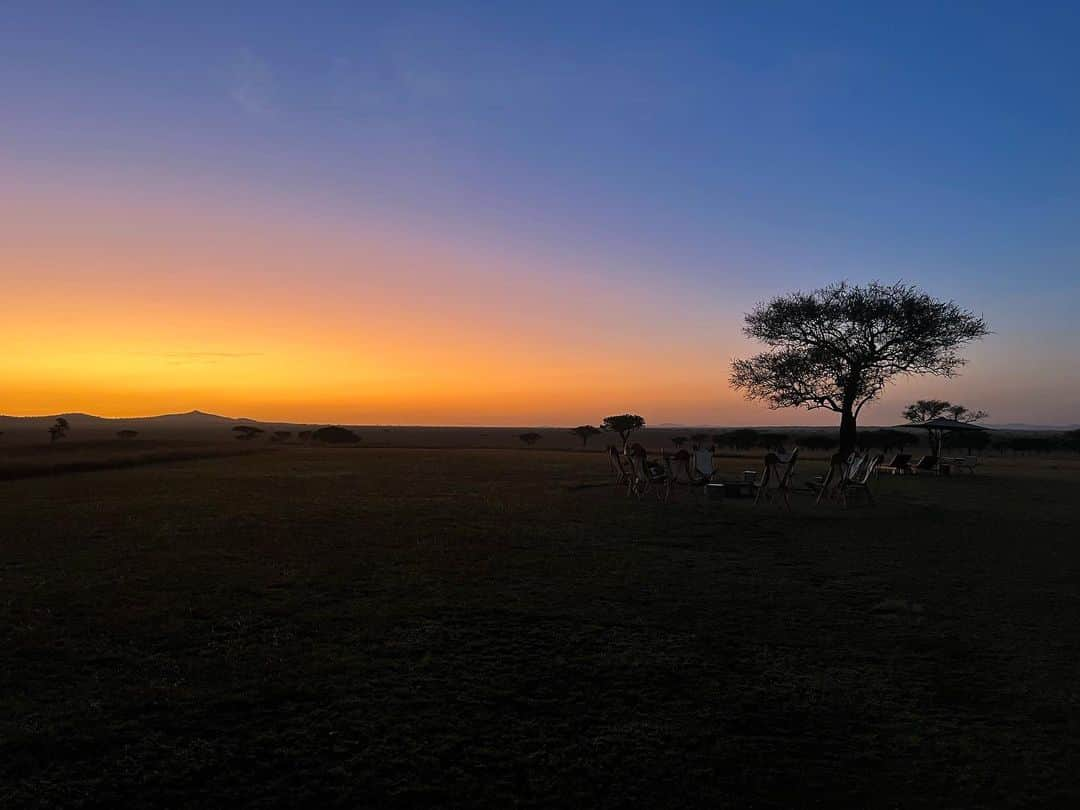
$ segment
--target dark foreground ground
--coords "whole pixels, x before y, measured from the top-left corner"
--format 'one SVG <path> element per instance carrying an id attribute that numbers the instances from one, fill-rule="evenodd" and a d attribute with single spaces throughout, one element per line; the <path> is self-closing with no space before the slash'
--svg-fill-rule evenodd
<path id="1" fill-rule="evenodd" d="M 684 493 L 672 504 L 628 500 L 609 486 L 601 455 L 563 452 L 290 448 L 247 456 L 162 461 L 148 466 L 0 481 L 0 807 L 192 807 L 659 806 L 1074 807 L 1080 799 L 1080 465 L 1076 461 L 994 460 L 974 478 L 881 480 L 878 507 L 843 511 L 799 498 L 792 513 L 732 500 L 704 511 Z"/>

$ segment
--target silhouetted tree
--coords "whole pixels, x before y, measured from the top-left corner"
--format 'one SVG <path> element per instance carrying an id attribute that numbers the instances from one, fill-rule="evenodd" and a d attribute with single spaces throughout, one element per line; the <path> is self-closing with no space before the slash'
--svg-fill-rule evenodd
<path id="1" fill-rule="evenodd" d="M 826 408 L 840 414 L 840 453 L 846 453 L 855 447 L 858 415 L 866 404 L 878 397 L 889 381 L 899 375 L 929 374 L 952 377 L 964 362 L 957 352 L 959 347 L 988 333 L 986 321 L 952 302 L 938 301 L 914 287 L 900 283 L 887 286 L 876 282 L 863 286 L 841 283 L 806 293 L 794 293 L 758 306 L 746 316 L 745 334 L 765 344 L 770 349 L 751 358 L 733 361 L 730 382 L 749 398 L 767 402 L 770 408 L 803 407 L 810 409 Z"/>
<path id="2" fill-rule="evenodd" d="M 602 426 L 603 430 L 614 432 L 620 436 L 624 450 L 633 431 L 644 427 L 645 423 L 645 419 L 639 415 L 626 413 L 628 414 L 608 416 L 603 419 Z"/>
<path id="3" fill-rule="evenodd" d="M 594 426 L 590 425 L 581 425 L 570 430 L 571 433 L 581 439 L 583 447 L 587 445 L 588 440 L 593 436 L 601 433 L 602 431 Z"/>
<path id="4" fill-rule="evenodd" d="M 312 430 L 306 430 L 298 432 L 298 439 L 302 441 L 307 442 L 311 440 L 313 432 Z"/>
<path id="5" fill-rule="evenodd" d="M 943 400 L 930 399 L 917 401 L 908 405 L 903 412 L 903 416 L 910 422 L 916 425 L 932 422 L 937 419 L 950 419 L 961 424 L 968 424 L 987 417 L 987 413 L 983 411 L 972 411 L 961 405 L 955 405 Z M 944 437 L 948 430 L 928 427 L 927 431 L 931 455 L 939 456 L 944 442 Z"/>
<path id="6" fill-rule="evenodd" d="M 238 425 L 231 428 L 238 440 L 252 440 L 264 433 L 263 429 L 250 425 Z"/>
<path id="7" fill-rule="evenodd" d="M 359 442 L 363 439 L 351 430 L 340 426 L 325 426 L 312 431 L 311 438 L 316 441 L 329 444 L 354 444 Z"/>
<path id="8" fill-rule="evenodd" d="M 531 432 L 521 434 L 518 436 L 519 440 L 528 446 L 533 446 L 541 437 L 540 433 Z"/>
<path id="9" fill-rule="evenodd" d="M 274 431 L 271 437 L 272 441 L 280 443 L 289 440 L 292 435 L 291 431 L 281 430 Z"/>
<path id="10" fill-rule="evenodd" d="M 690 439 L 686 436 L 678 435 L 670 438 L 671 443 L 677 448 L 682 448 Z"/>
<path id="11" fill-rule="evenodd" d="M 138 431 L 130 429 L 125 429 L 117 432 L 117 437 L 121 439 L 128 440 L 136 438 L 138 434 Z"/>
<path id="12" fill-rule="evenodd" d="M 699 432 L 697 433 L 691 434 L 690 439 L 692 448 L 696 450 L 704 446 L 709 440 L 708 434 Z"/>
<path id="13" fill-rule="evenodd" d="M 49 429 L 50 441 L 54 442 L 58 439 L 66 438 L 70 430 L 70 426 L 67 420 L 63 417 L 57 417 L 54 424 Z"/>

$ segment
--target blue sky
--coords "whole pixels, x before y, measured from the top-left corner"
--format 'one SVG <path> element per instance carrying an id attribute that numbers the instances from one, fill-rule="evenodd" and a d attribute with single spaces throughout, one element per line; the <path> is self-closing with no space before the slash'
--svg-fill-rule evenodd
<path id="1" fill-rule="evenodd" d="M 1013 417 L 1065 420 L 1080 401 L 1080 374 L 1072 357 L 1078 336 L 1080 185 L 1080 6 L 1063 4 L 557 3 L 364 4 L 190 3 L 13 3 L 0 10 L 0 167 L 29 187 L 48 181 L 197 186 L 330 220 L 363 216 L 410 227 L 427 237 L 513 256 L 543 257 L 555 283 L 634 289 L 663 303 L 682 302 L 693 316 L 734 318 L 762 297 L 839 280 L 906 279 L 988 314 L 997 335 L 971 355 L 1000 380 L 1004 368 L 1042 347 L 1045 356 L 1019 385 L 1039 387 L 1058 404 L 1026 412 L 1008 396 L 989 408 Z M 996 397 L 988 373 L 975 378 L 978 397 Z M 726 378 L 727 351 L 716 358 L 716 379 Z"/>

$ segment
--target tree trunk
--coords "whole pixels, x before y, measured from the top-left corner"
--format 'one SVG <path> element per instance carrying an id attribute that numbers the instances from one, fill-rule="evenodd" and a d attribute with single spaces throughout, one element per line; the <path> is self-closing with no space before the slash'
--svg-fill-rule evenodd
<path id="1" fill-rule="evenodd" d="M 841 412 L 841 421 L 840 425 L 838 455 L 844 459 L 855 449 L 857 440 L 856 435 L 857 431 L 856 418 L 851 407 L 847 405 Z"/>

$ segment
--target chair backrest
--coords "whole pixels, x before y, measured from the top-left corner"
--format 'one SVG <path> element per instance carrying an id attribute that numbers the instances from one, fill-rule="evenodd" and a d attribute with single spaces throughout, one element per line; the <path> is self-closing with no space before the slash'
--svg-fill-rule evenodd
<path id="1" fill-rule="evenodd" d="M 630 458 L 633 474 L 639 481 L 644 482 L 649 480 L 648 470 L 646 465 L 647 457 L 643 449 L 639 452 L 632 452 Z"/>
<path id="2" fill-rule="evenodd" d="M 862 468 L 852 480 L 854 484 L 865 485 L 869 481 L 874 471 L 884 458 L 880 455 L 874 455 L 867 460 L 862 466 Z"/>
<path id="3" fill-rule="evenodd" d="M 700 477 L 709 478 L 714 474 L 713 455 L 711 450 L 707 448 L 700 448 L 693 453 L 693 460 L 694 470 Z"/>
<path id="4" fill-rule="evenodd" d="M 799 454 L 799 448 L 796 446 L 788 458 L 785 471 L 779 483 L 779 486 L 784 487 L 789 487 L 792 476 Z"/>
<path id="5" fill-rule="evenodd" d="M 633 473 L 632 466 L 629 460 L 624 457 L 613 445 L 608 451 L 610 464 L 614 473 L 622 480 L 630 477 Z"/>
<path id="6" fill-rule="evenodd" d="M 680 484 L 693 484 L 697 482 L 690 469 L 690 459 L 688 454 L 683 453 L 679 453 L 671 457 L 665 456 L 667 472 L 672 482 Z"/>
<path id="7" fill-rule="evenodd" d="M 844 482 L 854 480 L 860 473 L 863 466 L 869 457 L 857 452 L 851 455 L 842 467 L 842 474 L 841 481 Z"/>

